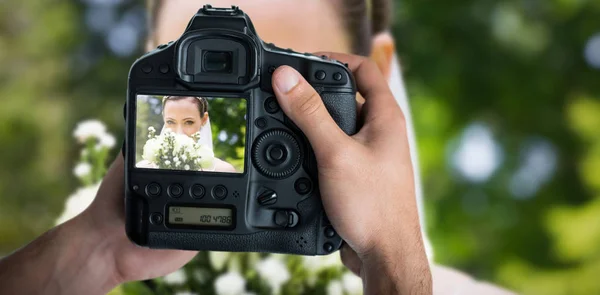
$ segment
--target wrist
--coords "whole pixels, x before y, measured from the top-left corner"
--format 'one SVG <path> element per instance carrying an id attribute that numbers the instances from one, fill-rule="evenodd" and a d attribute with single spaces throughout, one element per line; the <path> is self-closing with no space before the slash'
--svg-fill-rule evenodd
<path id="1" fill-rule="evenodd" d="M 59 226 L 56 231 L 60 254 L 55 266 L 53 273 L 53 279 L 56 283 L 60 294 L 106 294 L 120 283 L 117 278 L 114 268 L 114 256 L 110 245 L 111 237 L 101 235 L 98 231 L 94 229 L 93 224 L 85 213 Z"/>
<path id="2" fill-rule="evenodd" d="M 371 248 L 364 254 L 362 259 L 361 276 L 364 282 L 365 294 L 432 294 L 432 278 L 419 227 L 417 227 L 407 234 L 394 235 L 395 238 L 384 238 L 374 242 Z"/>

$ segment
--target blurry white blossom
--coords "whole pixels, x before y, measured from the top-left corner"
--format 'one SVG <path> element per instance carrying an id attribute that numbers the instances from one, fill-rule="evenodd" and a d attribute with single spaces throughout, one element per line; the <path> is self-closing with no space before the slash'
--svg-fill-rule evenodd
<path id="1" fill-rule="evenodd" d="M 106 134 L 106 126 L 101 122 L 97 120 L 88 120 L 79 122 L 74 132 L 74 136 L 81 144 L 91 138 L 99 139 Z"/>
<path id="2" fill-rule="evenodd" d="M 174 295 L 198 295 L 198 293 L 195 293 L 187 291 L 182 291 L 174 293 Z"/>
<path id="3" fill-rule="evenodd" d="M 163 277 L 164 281 L 169 284 L 178 285 L 182 284 L 186 282 L 186 275 L 182 268 L 178 270 L 167 275 Z"/>
<path id="4" fill-rule="evenodd" d="M 110 149 L 111 149 L 115 146 L 116 142 L 116 141 L 115 137 L 110 134 L 106 133 L 102 135 L 99 137 L 98 147 L 104 147 Z"/>
<path id="5" fill-rule="evenodd" d="M 342 283 L 338 280 L 332 280 L 328 285 L 326 291 L 327 295 L 343 295 L 343 288 Z"/>
<path id="6" fill-rule="evenodd" d="M 362 279 L 354 274 L 349 272 L 348 272 L 343 275 L 341 279 L 344 291 L 349 295 L 358 295 L 363 293 L 363 286 Z"/>
<path id="7" fill-rule="evenodd" d="M 303 266 L 308 270 L 316 272 L 325 269 L 332 267 L 338 267 L 343 266 L 340 255 L 327 255 L 323 256 L 303 256 Z"/>
<path id="8" fill-rule="evenodd" d="M 325 269 L 336 267 L 341 267 L 343 266 L 340 255 L 327 255 L 325 256 L 302 256 L 302 261 L 303 267 L 307 270 L 307 274 L 306 281 L 309 286 L 314 286 L 317 280 L 317 273 Z"/>
<path id="9" fill-rule="evenodd" d="M 64 211 L 62 213 L 56 222 L 57 225 L 62 223 L 76 216 L 86 209 L 92 202 L 95 197 L 99 187 L 99 182 L 98 184 L 91 186 L 78 189 L 76 192 L 67 199 Z"/>
<path id="10" fill-rule="evenodd" d="M 211 265 L 214 269 L 218 271 L 222 270 L 225 265 L 225 264 L 231 255 L 231 253 L 230 252 L 226 252 L 210 251 L 209 254 L 209 258 Z"/>
<path id="11" fill-rule="evenodd" d="M 88 163 L 83 162 L 76 165 L 73 171 L 74 175 L 80 178 L 88 175 L 91 173 L 92 167 L 89 163 Z"/>
<path id="12" fill-rule="evenodd" d="M 279 294 L 280 289 L 282 285 L 290 279 L 290 274 L 286 266 L 282 260 L 276 258 L 271 256 L 258 263 L 256 266 L 256 268 L 260 276 L 270 285 L 271 289 L 274 294 Z"/>
<path id="13" fill-rule="evenodd" d="M 215 290 L 218 295 L 241 295 L 245 294 L 245 286 L 246 282 L 244 278 L 237 272 L 229 272 L 220 276 L 215 280 L 214 285 Z"/>

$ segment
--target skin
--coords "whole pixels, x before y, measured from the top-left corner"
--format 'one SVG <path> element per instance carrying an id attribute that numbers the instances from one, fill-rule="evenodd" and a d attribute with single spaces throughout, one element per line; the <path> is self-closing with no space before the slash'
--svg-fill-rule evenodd
<path id="1" fill-rule="evenodd" d="M 185 134 L 190 137 L 200 130 L 208 120 L 208 112 L 206 112 L 201 116 L 196 102 L 194 102 L 195 98 L 187 98 L 176 100 L 170 100 L 165 103 L 163 113 L 163 119 L 165 128 L 167 128 L 176 133 Z"/>
<path id="2" fill-rule="evenodd" d="M 423 244 L 417 210 L 412 168 L 404 117 L 385 81 L 389 64 L 389 38 L 378 36 L 373 42 L 375 61 L 355 56 L 327 53 L 333 58 L 347 63 L 354 73 L 359 91 L 364 100 L 359 103 L 363 125 L 358 133 L 351 137 L 341 131 L 327 112 L 318 94 L 295 70 L 285 66 L 278 68 L 273 75 L 274 90 L 281 108 L 305 133 L 314 149 L 318 164 L 320 189 L 327 214 L 337 231 L 347 243 L 341 251 L 343 263 L 363 279 L 365 294 L 432 294 L 431 275 Z M 81 214 L 70 221 L 50 231 L 27 246 L 0 261 L 0 284 L 8 294 L 104 294 L 120 283 L 165 275 L 179 268 L 189 261 L 196 253 L 188 251 L 162 250 L 150 250 L 135 246 L 125 237 L 123 198 L 123 159 L 119 155 L 110 168 L 92 205 Z M 309 22 L 298 13 L 298 2 L 279 0 L 256 0 L 243 3 L 243 9 L 252 16 L 260 37 L 284 47 L 290 47 L 300 51 L 330 50 L 347 53 L 348 44 L 331 8 L 325 2 L 311 0 L 302 2 L 302 14 L 307 15 L 318 15 Z M 163 43 L 178 38 L 189 20 L 190 12 L 198 9 L 197 1 L 169 0 L 159 19 L 158 42 Z M 212 1 L 215 6 L 231 5 L 231 1 Z M 365 203 L 365 196 L 371 196 L 370 201 Z"/>
<path id="3" fill-rule="evenodd" d="M 191 97 L 177 100 L 170 100 L 165 103 L 163 114 L 164 126 L 174 132 L 181 134 L 185 134 L 190 137 L 201 129 L 206 123 L 209 117 L 207 111 L 201 116 L 196 102 L 193 101 L 197 99 Z M 215 167 L 215 171 L 222 172 L 229 172 L 234 173 L 238 171 L 230 164 L 220 159 L 216 158 L 214 159 Z"/>

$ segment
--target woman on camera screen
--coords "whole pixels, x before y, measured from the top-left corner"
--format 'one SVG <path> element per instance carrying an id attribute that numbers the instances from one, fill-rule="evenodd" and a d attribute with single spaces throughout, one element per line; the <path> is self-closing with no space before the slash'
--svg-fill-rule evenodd
<path id="1" fill-rule="evenodd" d="M 209 98 L 188 96 L 164 96 L 161 103 L 162 115 L 162 127 L 159 134 L 154 126 L 148 127 L 148 138 L 143 147 L 141 154 L 142 160 L 137 163 L 135 167 L 142 168 L 200 171 L 229 172 L 236 173 L 234 166 L 227 162 L 215 157 L 209 113 Z M 143 99 L 138 99 L 138 104 L 144 103 Z"/>

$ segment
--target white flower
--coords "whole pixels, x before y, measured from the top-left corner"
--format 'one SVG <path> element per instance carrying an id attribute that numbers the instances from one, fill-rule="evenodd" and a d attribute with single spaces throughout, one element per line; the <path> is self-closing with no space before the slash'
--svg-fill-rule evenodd
<path id="1" fill-rule="evenodd" d="M 104 147 L 110 149 L 111 149 L 115 146 L 116 142 L 116 141 L 115 137 L 108 133 L 105 133 L 100 136 L 98 146 L 100 147 Z"/>
<path id="2" fill-rule="evenodd" d="M 148 127 L 148 131 L 151 132 L 156 132 L 156 130 L 153 126 L 149 126 L 151 127 Z"/>
<path id="3" fill-rule="evenodd" d="M 240 274 L 236 272 L 229 272 L 220 276 L 215 280 L 214 285 L 217 295 L 241 295 L 245 293 L 245 286 L 246 282 L 244 278 Z"/>
<path id="4" fill-rule="evenodd" d="M 164 281 L 169 284 L 178 285 L 185 283 L 186 279 L 186 277 L 185 272 L 182 270 L 184 269 L 180 269 L 167 275 L 163 277 Z"/>
<path id="5" fill-rule="evenodd" d="M 165 163 L 166 165 L 170 165 L 171 163 L 171 161 L 170 160 L 166 160 Z"/>
<path id="6" fill-rule="evenodd" d="M 343 288 L 341 282 L 337 280 L 332 280 L 334 281 L 330 281 L 329 285 L 327 287 L 326 291 L 327 295 L 343 295 Z"/>
<path id="7" fill-rule="evenodd" d="M 327 255 L 325 256 L 303 256 L 303 262 L 304 268 L 310 271 L 317 272 L 321 270 L 333 267 L 340 267 L 344 265 L 341 260 L 340 255 Z"/>
<path id="8" fill-rule="evenodd" d="M 342 284 L 344 289 L 347 294 L 352 295 L 358 295 L 363 293 L 363 284 L 361 278 L 352 273 L 348 272 L 342 276 Z"/>
<path id="9" fill-rule="evenodd" d="M 92 169 L 92 167 L 89 163 L 83 162 L 76 165 L 73 171 L 74 175 L 80 178 L 89 175 Z"/>
<path id="10" fill-rule="evenodd" d="M 190 166 L 186 164 L 184 167 L 185 170 L 190 170 Z"/>
<path id="11" fill-rule="evenodd" d="M 95 138 L 98 139 L 102 137 L 106 132 L 106 126 L 101 122 L 97 120 L 87 120 L 79 123 L 76 128 L 74 132 L 74 136 L 81 144 L 91 138 Z"/>
<path id="12" fill-rule="evenodd" d="M 314 286 L 317 280 L 317 276 L 319 272 L 325 269 L 335 268 L 339 268 L 343 267 L 340 255 L 328 255 L 324 256 L 302 256 L 302 263 L 305 269 L 308 271 L 306 280 L 309 286 Z"/>
<path id="13" fill-rule="evenodd" d="M 173 160 L 175 162 L 180 162 L 179 158 L 178 157 L 174 157 Z"/>
<path id="14" fill-rule="evenodd" d="M 226 252 L 210 251 L 209 254 L 209 258 L 211 265 L 214 269 L 218 271 L 222 270 L 225 265 L 225 264 L 231 255 L 231 253 L 230 252 Z M 187 164 L 185 170 L 189 170 L 189 166 Z"/>
<path id="15" fill-rule="evenodd" d="M 142 158 L 147 161 L 154 163 L 156 163 L 157 159 L 157 155 L 161 148 L 159 141 L 155 139 L 151 139 L 146 142 L 146 143 L 143 148 L 143 151 Z"/>
<path id="16" fill-rule="evenodd" d="M 264 260 L 260 262 L 255 266 L 259 274 L 263 279 L 267 281 L 270 286 L 273 293 L 278 295 L 282 285 L 290 279 L 290 274 L 285 264 L 281 260 L 274 257 L 269 257 Z"/>
<path id="17" fill-rule="evenodd" d="M 56 225 L 63 223 L 78 215 L 83 211 L 91 204 L 95 197 L 97 193 L 99 186 L 99 182 L 98 184 L 79 189 L 72 195 L 67 199 L 66 203 L 65 208 L 60 217 L 56 220 Z"/>

